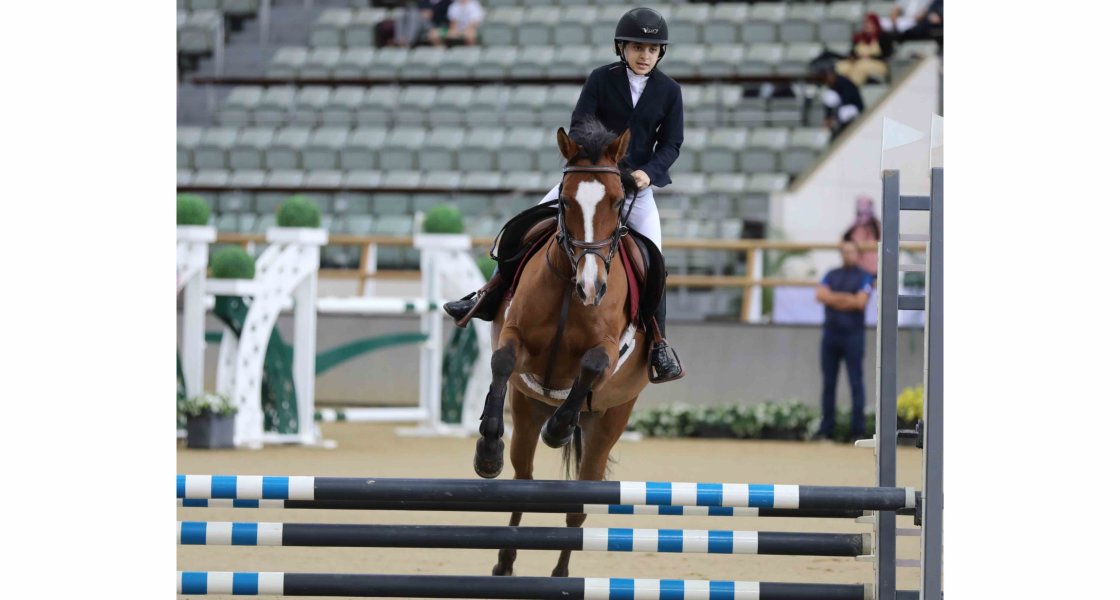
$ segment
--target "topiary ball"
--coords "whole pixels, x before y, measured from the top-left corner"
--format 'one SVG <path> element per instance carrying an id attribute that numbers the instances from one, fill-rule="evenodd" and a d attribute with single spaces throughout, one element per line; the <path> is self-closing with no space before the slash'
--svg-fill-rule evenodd
<path id="1" fill-rule="evenodd" d="M 280 227 L 293 227 L 316 228 L 320 227 L 321 219 L 320 211 L 317 205 L 303 196 L 297 195 L 289 198 L 281 204 L 277 211 L 276 225 Z"/>
<path id="2" fill-rule="evenodd" d="M 177 197 L 177 225 L 196 226 L 202 226 L 207 225 L 211 211 L 201 196 L 190 194 L 179 194 Z"/>
<path id="3" fill-rule="evenodd" d="M 423 230 L 426 233 L 441 234 L 456 234 L 463 233 L 464 227 L 462 216 L 458 208 L 445 204 L 440 204 L 429 210 L 425 215 L 423 223 Z"/>
<path id="4" fill-rule="evenodd" d="M 488 255 L 483 255 L 477 259 L 477 265 L 482 273 L 483 277 L 487 279 L 491 277 L 497 264 L 498 263 Z"/>
<path id="5" fill-rule="evenodd" d="M 255 274 L 255 261 L 241 246 L 227 246 L 214 253 L 211 258 L 211 277 L 218 279 L 253 279 Z"/>

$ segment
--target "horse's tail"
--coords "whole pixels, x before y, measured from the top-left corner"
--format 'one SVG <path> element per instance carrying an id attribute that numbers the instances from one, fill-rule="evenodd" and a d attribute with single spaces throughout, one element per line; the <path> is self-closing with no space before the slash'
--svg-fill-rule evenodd
<path id="1" fill-rule="evenodd" d="M 582 429 L 578 424 L 575 428 L 573 440 L 562 448 L 562 461 L 564 464 L 565 474 L 566 478 L 570 480 L 579 478 L 583 452 Z"/>

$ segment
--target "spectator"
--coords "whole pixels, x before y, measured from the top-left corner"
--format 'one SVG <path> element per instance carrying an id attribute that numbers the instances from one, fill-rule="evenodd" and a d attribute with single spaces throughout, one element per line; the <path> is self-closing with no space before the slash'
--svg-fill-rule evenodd
<path id="1" fill-rule="evenodd" d="M 395 24 L 395 33 L 392 45 L 399 47 L 411 48 L 423 40 L 434 46 L 442 46 L 442 37 L 446 34 L 448 26 L 448 10 L 453 0 L 421 0 L 406 8 L 397 18 Z"/>
<path id="2" fill-rule="evenodd" d="M 459 41 L 472 46 L 477 44 L 478 28 L 485 14 L 478 0 L 455 0 L 448 10 L 450 25 L 445 39 Z"/>
<path id="3" fill-rule="evenodd" d="M 822 101 L 827 110 L 823 126 L 831 130 L 833 141 L 863 110 L 864 106 L 862 98 L 858 88 L 850 79 L 836 73 L 835 69 L 830 65 L 821 63 L 815 67 L 816 73 L 821 78 L 827 89 L 822 93 Z"/>
<path id="4" fill-rule="evenodd" d="M 853 37 L 850 57 L 839 61 L 836 65 L 836 72 L 850 79 L 856 86 L 862 86 L 871 77 L 881 82 L 885 80 L 888 72 L 888 65 L 882 60 L 888 56 L 891 45 L 890 37 L 883 35 L 880 25 L 879 17 L 874 13 L 867 13 L 862 30 Z"/>
<path id="5" fill-rule="evenodd" d="M 820 350 L 820 362 L 823 378 L 823 388 L 821 400 L 822 421 L 813 439 L 828 439 L 833 436 L 835 427 L 835 411 L 838 375 L 841 359 L 845 364 L 851 391 L 852 418 L 849 437 L 853 439 L 864 436 L 864 405 L 863 364 L 865 329 L 865 310 L 872 288 L 872 275 L 858 266 L 859 250 L 854 242 L 846 241 L 840 244 L 843 266 L 828 272 L 817 287 L 816 300 L 825 305 L 825 319 Z"/>
<path id="6" fill-rule="evenodd" d="M 854 242 L 860 245 L 879 242 L 881 238 L 881 224 L 874 213 L 873 200 L 864 194 L 857 198 L 856 205 L 856 218 L 854 222 L 843 235 L 843 240 Z M 866 250 L 861 252 L 858 263 L 861 268 L 871 274 L 873 278 L 877 277 L 878 257 L 877 251 Z"/>
<path id="7" fill-rule="evenodd" d="M 941 44 L 943 37 L 943 0 L 897 0 L 891 12 L 889 17 L 880 19 L 883 30 L 893 33 L 897 40 L 912 40 L 929 39 L 934 40 Z"/>

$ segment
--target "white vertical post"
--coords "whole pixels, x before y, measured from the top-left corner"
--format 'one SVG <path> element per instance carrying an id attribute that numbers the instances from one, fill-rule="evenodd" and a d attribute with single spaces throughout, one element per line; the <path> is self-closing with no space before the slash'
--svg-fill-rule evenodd
<path id="1" fill-rule="evenodd" d="M 372 276 L 376 274 L 377 270 L 377 244 L 371 243 L 363 247 L 363 252 L 366 252 L 365 269 L 363 273 L 362 297 L 371 297 L 376 296 L 376 283 Z"/>
<path id="2" fill-rule="evenodd" d="M 271 0 L 262 0 L 259 11 L 260 32 L 259 43 L 261 46 L 265 46 L 268 41 L 271 17 Z"/>
<path id="3" fill-rule="evenodd" d="M 185 386 L 188 398 L 201 394 L 203 390 L 203 370 L 205 346 L 204 320 L 205 316 L 204 291 L 208 261 L 208 245 L 216 239 L 216 229 L 208 226 L 180 226 L 177 230 L 178 253 L 177 262 L 178 286 L 183 295 L 183 313 L 181 359 Z"/>
<path id="4" fill-rule="evenodd" d="M 314 420 L 315 398 L 315 366 L 317 325 L 316 320 L 317 278 L 314 270 L 298 284 L 294 293 L 293 379 L 296 390 L 300 444 L 314 444 L 318 437 Z M 304 247 L 303 251 L 317 253 L 318 247 Z"/>
<path id="5" fill-rule="evenodd" d="M 750 311 L 748 317 L 748 323 L 757 323 L 761 321 L 762 315 L 762 295 L 763 287 L 760 285 L 753 285 L 750 291 Z M 764 271 L 765 255 L 765 250 L 760 248 L 755 250 L 757 254 L 752 266 L 752 272 L 748 275 L 753 279 L 758 280 L 762 279 Z"/>

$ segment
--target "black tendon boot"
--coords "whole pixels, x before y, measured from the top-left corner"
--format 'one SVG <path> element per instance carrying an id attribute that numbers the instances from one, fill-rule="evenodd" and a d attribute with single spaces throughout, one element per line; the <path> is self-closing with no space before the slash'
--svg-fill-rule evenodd
<path id="1" fill-rule="evenodd" d="M 670 347 L 667 341 L 664 337 L 666 312 L 666 299 L 663 295 L 651 323 L 652 327 L 652 340 L 649 352 L 649 381 L 654 384 L 667 382 L 682 378 L 685 372 L 674 349 Z"/>
<path id="2" fill-rule="evenodd" d="M 446 313 L 454 319 L 459 327 L 466 327 L 472 318 L 478 318 L 485 321 L 492 321 L 496 315 L 497 310 L 505 293 L 507 286 L 496 269 L 490 280 L 479 290 L 457 301 L 446 302 L 443 307 Z"/>

